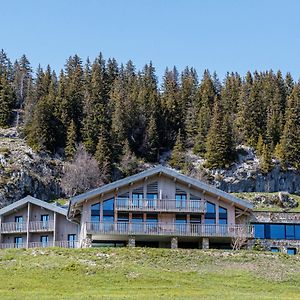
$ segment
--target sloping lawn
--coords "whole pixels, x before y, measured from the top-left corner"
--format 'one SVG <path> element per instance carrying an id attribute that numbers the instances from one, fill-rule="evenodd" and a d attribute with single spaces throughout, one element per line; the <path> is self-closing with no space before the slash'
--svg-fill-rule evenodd
<path id="1" fill-rule="evenodd" d="M 300 257 L 280 253 L 252 252 L 243 251 L 237 252 L 218 250 L 183 250 L 138 248 L 132 249 L 126 248 L 76 249 L 32 249 L 28 250 L 10 249 L 0 251 L 0 299 L 201 299 L 300 299 Z"/>

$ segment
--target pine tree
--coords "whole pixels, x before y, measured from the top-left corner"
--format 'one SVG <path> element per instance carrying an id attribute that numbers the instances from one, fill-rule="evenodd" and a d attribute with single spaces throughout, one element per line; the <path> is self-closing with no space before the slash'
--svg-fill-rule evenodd
<path id="1" fill-rule="evenodd" d="M 15 97 L 14 96 L 13 90 L 7 79 L 7 76 L 4 72 L 0 77 L 0 125 L 1 127 L 8 126 L 10 123 L 12 116 L 12 111 L 14 104 Z"/>
<path id="2" fill-rule="evenodd" d="M 159 141 L 158 132 L 156 124 L 156 121 L 153 115 L 150 118 L 150 120 L 146 131 L 144 145 L 144 150 L 146 159 L 150 162 L 154 162 L 158 160 L 159 150 Z"/>
<path id="3" fill-rule="evenodd" d="M 99 135 L 98 141 L 95 154 L 94 156 L 98 163 L 99 168 L 101 172 L 103 181 L 106 182 L 109 180 L 111 174 L 112 168 L 112 162 L 111 153 L 108 140 L 103 126 L 100 130 Z"/>
<path id="4" fill-rule="evenodd" d="M 283 148 L 281 144 L 282 143 L 278 143 L 275 147 L 274 152 L 274 157 L 281 162 L 283 160 L 284 156 Z"/>
<path id="5" fill-rule="evenodd" d="M 288 100 L 288 104 L 285 117 L 286 121 L 282 137 L 281 144 L 283 149 L 284 157 L 284 164 L 293 166 L 298 169 L 300 166 L 300 85 L 298 82 L 294 87 L 292 92 Z"/>
<path id="6" fill-rule="evenodd" d="M 222 108 L 221 99 L 216 98 L 214 107 L 214 111 L 212 119 L 212 123 L 208 133 L 206 145 L 206 151 L 205 155 L 206 161 L 206 165 L 210 168 L 225 167 L 233 161 L 234 155 L 234 148 L 232 138 L 232 131 L 230 126 L 228 117 L 224 115 Z"/>
<path id="7" fill-rule="evenodd" d="M 263 147 L 262 154 L 260 160 L 260 168 L 263 173 L 267 173 L 272 170 L 273 166 L 272 162 L 272 158 L 270 148 L 268 144 L 264 144 Z"/>
<path id="8" fill-rule="evenodd" d="M 119 164 L 121 172 L 122 172 L 123 176 L 127 177 L 128 176 L 132 175 L 138 172 L 138 167 L 139 165 L 138 160 L 134 153 L 131 151 L 130 146 L 127 140 L 126 140 L 123 146 L 123 150 L 121 159 Z"/>
<path id="9" fill-rule="evenodd" d="M 264 142 L 263 139 L 262 135 L 260 134 L 258 138 L 258 140 L 256 148 L 257 153 L 259 157 L 261 157 L 263 153 Z"/>
<path id="10" fill-rule="evenodd" d="M 67 131 L 66 143 L 65 152 L 66 157 L 70 160 L 72 160 L 73 159 L 76 152 L 77 146 L 77 135 L 75 122 L 72 120 L 69 125 Z"/>
<path id="11" fill-rule="evenodd" d="M 180 129 L 177 135 L 176 140 L 169 163 L 173 168 L 180 169 L 184 169 L 186 166 L 185 155 L 184 150 L 184 146 L 182 138 L 181 132 Z"/>

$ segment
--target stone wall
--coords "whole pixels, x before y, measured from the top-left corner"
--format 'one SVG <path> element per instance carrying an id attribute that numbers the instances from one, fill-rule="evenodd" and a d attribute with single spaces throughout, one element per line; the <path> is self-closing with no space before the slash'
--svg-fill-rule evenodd
<path id="1" fill-rule="evenodd" d="M 284 212 L 267 212 L 263 211 L 259 212 L 260 211 L 256 212 L 253 212 L 253 213 L 251 217 L 251 222 L 266 223 L 287 223 L 300 224 L 300 213 Z"/>

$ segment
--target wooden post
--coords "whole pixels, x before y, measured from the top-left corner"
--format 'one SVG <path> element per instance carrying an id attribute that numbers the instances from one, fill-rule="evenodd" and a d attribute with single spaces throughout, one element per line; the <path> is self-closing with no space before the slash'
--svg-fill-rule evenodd
<path id="1" fill-rule="evenodd" d="M 54 212 L 53 225 L 54 223 L 53 227 L 54 225 L 53 232 L 53 246 L 55 246 L 56 238 L 56 229 L 57 217 L 56 212 Z"/>
<path id="2" fill-rule="evenodd" d="M 29 201 L 28 203 L 27 218 L 26 222 L 27 228 L 26 243 L 26 248 L 30 247 L 29 246 L 29 235 L 30 233 L 29 234 L 30 227 L 29 229 L 30 223 L 30 216 L 31 206 Z"/>

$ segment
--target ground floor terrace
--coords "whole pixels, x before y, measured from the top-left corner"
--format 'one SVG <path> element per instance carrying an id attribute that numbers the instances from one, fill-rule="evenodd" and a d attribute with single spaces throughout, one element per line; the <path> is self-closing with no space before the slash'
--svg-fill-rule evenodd
<path id="1" fill-rule="evenodd" d="M 82 247 L 93 246 L 141 246 L 152 247 L 175 248 L 202 248 L 206 249 L 210 247 L 217 248 L 229 248 L 233 238 L 240 238 L 249 239 L 253 237 L 253 229 L 251 225 L 231 225 L 201 224 L 158 223 L 144 222 L 138 223 L 120 222 L 87 222 L 85 225 L 85 232 L 86 236 L 83 240 Z"/>

